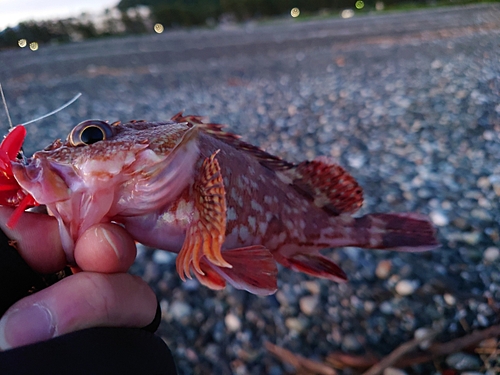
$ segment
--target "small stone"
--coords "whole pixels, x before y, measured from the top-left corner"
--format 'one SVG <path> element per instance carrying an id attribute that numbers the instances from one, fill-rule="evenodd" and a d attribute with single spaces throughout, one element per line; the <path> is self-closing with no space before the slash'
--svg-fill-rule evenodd
<path id="1" fill-rule="evenodd" d="M 461 352 L 457 352 L 459 353 L 454 353 L 450 355 L 446 358 L 446 364 L 454 369 L 461 371 L 466 370 L 478 370 L 481 366 L 481 362 L 479 358 L 474 355 Z"/>
<path id="2" fill-rule="evenodd" d="M 381 312 L 388 315 L 393 313 L 393 307 L 391 303 L 387 301 L 384 301 L 380 306 L 379 308 Z"/>
<path id="3" fill-rule="evenodd" d="M 433 223 L 437 226 L 445 226 L 449 224 L 449 220 L 448 218 L 443 212 L 439 211 L 432 211 L 429 215 L 429 216 Z"/>
<path id="4" fill-rule="evenodd" d="M 157 250 L 153 252 L 152 258 L 153 262 L 157 264 L 167 264 L 172 263 L 175 258 L 175 254 L 162 250 Z"/>
<path id="5" fill-rule="evenodd" d="M 415 329 L 414 335 L 415 339 L 419 339 L 428 335 L 432 332 L 432 330 L 428 328 L 423 327 L 416 330 Z M 431 340 L 423 340 L 419 345 L 420 349 L 425 350 L 429 348 L 431 344 Z"/>
<path id="6" fill-rule="evenodd" d="M 398 294 L 402 296 L 405 296 L 413 294 L 418 287 L 419 285 L 418 281 L 415 281 L 403 279 L 396 284 L 395 289 Z"/>
<path id="7" fill-rule="evenodd" d="M 497 196 L 500 196 L 500 175 L 490 175 L 488 179 L 492 186 L 494 191 Z"/>
<path id="8" fill-rule="evenodd" d="M 373 301 L 365 301 L 363 305 L 364 306 L 364 310 L 368 313 L 372 313 L 375 309 L 376 307 L 376 303 Z"/>
<path id="9" fill-rule="evenodd" d="M 438 69 L 442 67 L 443 65 L 443 63 L 439 60 L 434 60 L 431 64 L 431 68 L 434 69 Z"/>
<path id="10" fill-rule="evenodd" d="M 477 320 L 480 326 L 484 327 L 488 327 L 489 326 L 489 322 L 487 318 L 483 315 L 482 314 L 478 314 L 476 317 Z"/>
<path id="11" fill-rule="evenodd" d="M 232 332 L 236 332 L 240 330 L 241 328 L 241 322 L 240 318 L 236 315 L 232 313 L 230 313 L 225 316 L 225 324 L 227 329 Z"/>
<path id="12" fill-rule="evenodd" d="M 492 263 L 496 261 L 500 258 L 500 249 L 492 246 L 493 247 L 489 247 L 484 251 L 483 256 L 484 261 L 488 263 Z"/>
<path id="13" fill-rule="evenodd" d="M 456 304 L 456 298 L 452 295 L 448 293 L 445 293 L 443 296 L 444 301 L 448 304 L 448 305 L 453 306 Z"/>
<path id="14" fill-rule="evenodd" d="M 366 160 L 364 155 L 360 154 L 352 154 L 347 157 L 349 165 L 353 168 L 356 169 L 357 169 L 361 168 L 365 163 Z"/>
<path id="15" fill-rule="evenodd" d="M 304 288 L 305 289 L 311 293 L 311 294 L 316 295 L 320 293 L 320 286 L 318 282 L 316 281 L 306 281 L 302 283 L 302 284 Z"/>
<path id="16" fill-rule="evenodd" d="M 400 369 L 392 367 L 389 367 L 384 370 L 383 375 L 407 375 L 407 372 L 404 371 Z"/>
<path id="17" fill-rule="evenodd" d="M 391 260 L 383 260 L 379 262 L 375 271 L 376 276 L 380 279 L 386 279 L 389 277 L 392 266 L 392 264 Z"/>
<path id="18" fill-rule="evenodd" d="M 306 327 L 306 323 L 302 319 L 296 318 L 287 318 L 285 321 L 285 325 L 288 329 L 297 333 L 301 333 L 304 329 Z"/>
<path id="19" fill-rule="evenodd" d="M 487 210 L 476 208 L 478 209 L 473 209 L 471 212 L 471 216 L 477 219 L 484 221 L 491 221 L 492 219 L 491 215 L 486 211 Z"/>
<path id="20" fill-rule="evenodd" d="M 300 298 L 299 303 L 300 308 L 303 313 L 308 316 L 312 314 L 316 308 L 319 302 L 319 297 L 316 295 L 310 295 L 312 296 L 307 296 Z"/>
<path id="21" fill-rule="evenodd" d="M 278 290 L 276 294 L 275 293 L 276 298 L 282 307 L 283 306 L 289 306 L 289 301 L 284 291 L 280 290 Z"/>
<path id="22" fill-rule="evenodd" d="M 477 245 L 479 242 L 481 238 L 481 233 L 479 232 L 466 232 L 462 234 L 462 240 L 470 245 Z"/>
<path id="23" fill-rule="evenodd" d="M 190 305 L 184 302 L 180 301 L 174 301 L 171 305 L 169 309 L 170 314 L 172 314 L 173 318 L 177 320 L 181 320 L 189 316 L 190 315 L 192 310 Z"/>
<path id="24" fill-rule="evenodd" d="M 345 350 L 350 351 L 355 351 L 359 350 L 363 347 L 357 338 L 356 335 L 352 334 L 346 334 L 342 339 L 342 345 Z"/>

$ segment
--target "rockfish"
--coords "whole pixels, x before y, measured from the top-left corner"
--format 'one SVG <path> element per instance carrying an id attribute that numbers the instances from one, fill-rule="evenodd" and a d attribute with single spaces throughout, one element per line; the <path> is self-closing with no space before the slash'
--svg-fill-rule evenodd
<path id="1" fill-rule="evenodd" d="M 424 215 L 412 213 L 375 213 L 356 218 L 352 216 L 363 204 L 362 188 L 344 169 L 325 156 L 295 164 L 272 155 L 223 130 L 220 124 L 203 123 L 200 117 L 177 114 L 169 122 L 133 121 L 125 124 L 91 120 L 80 123 L 71 132 L 65 142 L 58 140 L 26 161 L 12 161 L 12 171 L 19 185 L 40 204 L 46 205 L 49 213 L 57 218 L 64 248 L 69 262 L 74 262 L 73 252 L 76 239 L 93 224 L 112 221 L 122 224 L 135 240 L 145 245 L 178 253 L 176 268 L 182 280 L 193 275 L 203 284 L 213 289 L 223 289 L 228 281 L 236 288 L 262 295 L 273 294 L 276 290 L 277 262 L 294 270 L 339 282 L 347 280 L 345 273 L 334 263 L 319 253 L 321 249 L 346 246 L 403 251 L 425 251 L 437 247 L 434 228 Z"/>

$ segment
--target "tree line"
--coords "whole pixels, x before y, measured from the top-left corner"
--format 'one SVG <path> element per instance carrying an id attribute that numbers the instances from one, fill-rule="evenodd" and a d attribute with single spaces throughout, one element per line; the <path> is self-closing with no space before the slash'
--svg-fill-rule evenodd
<path id="1" fill-rule="evenodd" d="M 52 43 L 61 43 L 117 35 L 152 33 L 154 23 L 161 23 L 165 28 L 204 25 L 215 25 L 222 20 L 241 21 L 290 14 L 290 10 L 295 7 L 300 9 L 301 14 L 316 13 L 323 10 L 334 11 L 349 8 L 354 8 L 357 0 L 121 0 L 116 8 L 106 10 L 104 14 L 96 18 L 86 14 L 77 17 L 60 20 L 32 21 L 23 22 L 16 26 L 8 28 L 0 32 L 0 49 L 17 47 L 19 39 L 35 41 L 39 44 Z M 363 0 L 364 10 L 374 10 L 377 1 L 383 1 L 386 7 L 407 2 L 426 4 L 437 0 Z M 457 0 L 463 2 L 468 0 Z"/>

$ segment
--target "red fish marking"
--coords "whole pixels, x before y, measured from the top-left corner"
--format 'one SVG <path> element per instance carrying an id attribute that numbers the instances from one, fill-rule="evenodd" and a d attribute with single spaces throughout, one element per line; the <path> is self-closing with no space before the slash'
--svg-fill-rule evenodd
<path id="1" fill-rule="evenodd" d="M 340 282 L 347 280 L 345 273 L 319 251 L 326 248 L 348 246 L 406 251 L 426 251 L 438 246 L 434 229 L 426 216 L 410 213 L 375 213 L 356 218 L 351 216 L 363 205 L 363 191 L 353 177 L 329 158 L 321 157 L 296 164 L 285 161 L 241 140 L 239 136 L 226 132 L 220 124 L 203 123 L 200 117 L 177 114 L 170 122 L 154 123 L 142 121 L 109 124 L 98 120 L 87 121 L 76 126 L 67 141 L 55 142 L 43 151 L 37 153 L 25 164 L 12 161 L 13 174 L 23 189 L 56 216 L 60 223 L 61 234 L 67 255 L 71 262 L 74 241 L 90 226 L 98 222 L 119 221 L 137 241 L 158 248 L 179 253 L 176 264 L 178 273 L 183 280 L 194 276 L 203 284 L 213 289 L 223 289 L 228 282 L 237 288 L 263 295 L 271 294 L 276 290 L 277 262 L 294 270 Z M 92 144 L 83 141 L 81 134 L 94 126 Z M 94 138 L 101 133 L 102 139 Z"/>

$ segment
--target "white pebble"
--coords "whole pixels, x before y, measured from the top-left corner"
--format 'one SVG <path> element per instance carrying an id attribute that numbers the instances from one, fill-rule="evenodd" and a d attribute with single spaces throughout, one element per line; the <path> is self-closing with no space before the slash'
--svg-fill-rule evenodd
<path id="1" fill-rule="evenodd" d="M 191 313 L 192 310 L 190 305 L 184 302 L 180 301 L 174 301 L 171 305 L 169 311 L 172 315 L 175 320 L 181 320 L 184 318 L 188 317 Z"/>
<path id="2" fill-rule="evenodd" d="M 319 302 L 319 299 L 317 295 L 309 295 L 311 296 L 306 296 L 301 298 L 299 302 L 300 308 L 303 313 L 308 316 L 312 314 L 316 308 Z"/>
<path id="3" fill-rule="evenodd" d="M 462 233 L 462 240 L 470 245 L 477 245 L 479 242 L 481 238 L 481 233 L 479 232 L 464 232 L 466 233 Z"/>
<path id="4" fill-rule="evenodd" d="M 418 328 L 414 333 L 414 335 L 415 339 L 419 339 L 424 337 L 428 335 L 432 332 L 432 330 L 428 328 L 422 327 L 423 328 Z M 432 342 L 429 340 L 425 340 L 421 342 L 420 341 L 419 347 L 423 350 L 425 350 L 429 348 Z"/>
<path id="5" fill-rule="evenodd" d="M 225 316 L 225 324 L 227 329 L 232 332 L 236 332 L 240 330 L 241 328 L 241 321 L 238 316 L 232 313 L 230 313 Z"/>
<path id="6" fill-rule="evenodd" d="M 305 322 L 303 320 L 296 318 L 287 318 L 285 321 L 285 325 L 289 330 L 294 332 L 295 333 L 301 333 L 304 329 L 306 326 Z"/>
<path id="7" fill-rule="evenodd" d="M 376 268 L 375 272 L 376 276 L 380 279 L 386 279 L 389 277 L 392 266 L 392 264 L 391 260 L 383 260 L 381 261 L 380 261 Z"/>
<path id="8" fill-rule="evenodd" d="M 487 263 L 492 263 L 496 261 L 500 258 L 500 249 L 492 246 L 493 247 L 489 247 L 484 251 L 483 256 L 484 261 L 489 262 Z"/>
<path id="9" fill-rule="evenodd" d="M 449 224 L 449 220 L 448 218 L 443 212 L 439 211 L 432 211 L 429 215 L 433 223 L 438 226 L 445 226 Z"/>
<path id="10" fill-rule="evenodd" d="M 153 252 L 152 258 L 153 262 L 157 264 L 168 264 L 172 262 L 175 257 L 175 255 L 166 251 L 162 250 L 157 250 Z"/>
<path id="11" fill-rule="evenodd" d="M 448 293 L 445 293 L 443 296 L 444 301 L 449 305 L 452 306 L 456 304 L 456 298 L 452 295 Z"/>
<path id="12" fill-rule="evenodd" d="M 402 296 L 405 296 L 413 294 L 418 287 L 419 283 L 417 281 L 405 280 L 400 280 L 396 285 L 395 289 L 398 294 Z"/>

